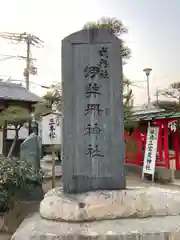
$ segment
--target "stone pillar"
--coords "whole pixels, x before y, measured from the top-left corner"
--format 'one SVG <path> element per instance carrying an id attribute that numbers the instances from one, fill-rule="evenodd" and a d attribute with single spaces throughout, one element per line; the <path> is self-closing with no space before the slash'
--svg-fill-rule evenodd
<path id="1" fill-rule="evenodd" d="M 82 30 L 67 37 L 62 41 L 62 74 L 63 100 L 64 104 L 63 111 L 63 142 L 62 146 L 63 160 L 63 176 L 64 192 L 73 193 L 103 189 L 111 190 L 116 189 L 125 189 L 124 159 L 124 125 L 123 102 L 123 85 L 122 62 L 120 51 L 120 40 L 116 37 L 105 30 L 101 29 L 92 29 L 90 30 Z"/>

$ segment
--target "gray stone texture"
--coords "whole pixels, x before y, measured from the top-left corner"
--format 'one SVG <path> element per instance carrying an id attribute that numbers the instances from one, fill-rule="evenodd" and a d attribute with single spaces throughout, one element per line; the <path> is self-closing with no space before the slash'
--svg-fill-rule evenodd
<path id="1" fill-rule="evenodd" d="M 33 169 L 38 170 L 40 169 L 40 165 L 41 151 L 41 147 L 40 140 L 39 136 L 38 136 L 34 133 L 32 133 L 25 139 L 21 145 L 20 152 L 20 160 L 26 162 L 27 162 L 31 165 Z"/>
<path id="2" fill-rule="evenodd" d="M 20 152 L 20 157 L 22 168 L 23 166 L 23 162 L 26 162 L 30 164 L 34 170 L 40 170 L 40 166 L 41 150 L 41 145 L 39 136 L 38 136 L 34 133 L 32 133 L 25 139 L 21 145 Z M 28 201 L 35 201 L 42 200 L 44 195 L 43 188 L 42 190 L 42 185 L 36 185 L 38 186 L 34 186 L 30 191 L 30 189 L 24 190 L 19 192 L 19 199 L 23 201 L 23 200 Z"/>
<path id="3" fill-rule="evenodd" d="M 90 30 L 83 30 L 75 33 L 65 38 L 62 42 L 62 74 L 63 100 L 64 104 L 63 111 L 63 143 L 62 147 L 63 159 L 63 173 L 64 191 L 75 193 L 103 189 L 112 190 L 125 188 L 124 163 L 124 120 L 123 107 L 122 84 L 122 60 L 120 54 L 120 40 L 106 30 L 100 29 L 92 29 Z M 87 66 L 91 67 L 94 66 L 99 67 L 100 60 L 108 59 L 108 67 L 104 69 L 100 67 L 94 77 L 91 76 L 92 72 L 84 71 Z M 85 128 L 90 124 L 93 129 L 96 123 L 100 124 L 101 131 L 96 138 L 94 133 L 90 135 L 85 135 Z M 91 90 L 94 83 L 100 87 L 98 96 L 93 94 L 89 97 L 85 94 L 89 83 L 92 84 L 90 88 Z M 92 144 L 94 150 L 93 154 L 97 153 L 94 146 L 98 145 L 99 153 L 105 156 L 89 156 L 88 144 Z M 98 103 L 101 110 L 100 114 L 95 110 L 87 110 L 88 104 L 94 104 L 96 108 Z M 103 48 L 107 48 L 108 58 L 100 56 L 99 51 Z M 108 79 L 100 77 L 101 70 L 108 72 Z"/>
<path id="4" fill-rule="evenodd" d="M 68 221 L 72 222 L 81 221 L 89 221 L 100 220 L 130 218 L 142 218 L 154 216 L 161 216 L 180 215 L 180 192 L 175 190 L 158 188 L 156 187 L 140 188 L 132 187 L 125 190 L 111 191 L 101 191 L 89 192 L 81 194 L 64 194 L 61 188 L 56 188 L 49 191 L 45 196 L 43 200 L 40 205 L 40 213 L 42 217 L 47 219 L 59 221 Z"/>
<path id="5" fill-rule="evenodd" d="M 114 239 L 121 240 L 180 240 L 180 216 L 155 217 L 142 219 L 124 219 L 114 220 L 98 221 L 86 223 L 74 223 L 58 222 L 42 219 L 39 214 L 34 214 L 34 215 L 24 220 L 24 221 L 14 234 L 11 240 L 56 240 L 60 239 L 77 240 L 94 240 L 101 239 L 116 240 Z"/>

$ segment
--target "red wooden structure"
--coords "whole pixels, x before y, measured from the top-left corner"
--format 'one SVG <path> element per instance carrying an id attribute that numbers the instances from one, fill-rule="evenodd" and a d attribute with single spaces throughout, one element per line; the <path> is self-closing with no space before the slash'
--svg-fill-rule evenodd
<path id="1" fill-rule="evenodd" d="M 135 164 L 139 166 L 143 165 L 143 161 L 145 149 L 147 133 L 148 124 L 159 127 L 158 145 L 157 152 L 156 162 L 156 166 L 162 166 L 160 167 L 170 168 L 170 161 L 175 160 L 176 169 L 180 171 L 180 141 L 179 126 L 178 121 L 180 118 L 180 114 L 174 113 L 166 113 L 162 112 L 164 113 L 149 114 L 145 116 L 139 116 L 138 118 L 139 122 L 139 126 L 133 129 L 131 134 L 126 131 L 125 130 L 126 152 L 125 159 L 126 163 Z M 129 151 L 129 147 L 128 149 L 127 145 L 133 142 L 135 151 Z"/>

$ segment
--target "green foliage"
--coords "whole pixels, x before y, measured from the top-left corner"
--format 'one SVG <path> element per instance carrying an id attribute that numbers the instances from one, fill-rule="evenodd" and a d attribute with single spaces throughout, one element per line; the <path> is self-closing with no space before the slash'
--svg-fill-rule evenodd
<path id="1" fill-rule="evenodd" d="M 138 125 L 137 124 L 137 123 L 132 121 L 131 118 L 132 120 L 132 110 L 134 101 L 133 100 L 133 96 L 134 98 L 132 90 L 130 87 L 131 85 L 131 81 L 128 79 L 124 77 L 123 82 L 123 96 L 124 112 L 124 119 L 125 129 L 128 130 Z"/>
<path id="2" fill-rule="evenodd" d="M 130 107 L 124 106 L 124 126 L 127 131 L 128 131 L 132 128 L 133 128 L 137 127 L 138 123 L 138 122 L 133 121 L 132 118 L 132 107 Z"/>
<path id="3" fill-rule="evenodd" d="M 109 31 L 113 34 L 117 36 L 119 36 L 123 34 L 128 32 L 127 28 L 124 27 L 123 23 L 119 20 L 115 18 L 103 17 L 96 22 L 90 22 L 85 24 L 84 27 L 85 28 L 101 28 L 105 29 Z"/>
<path id="4" fill-rule="evenodd" d="M 10 106 L 3 110 L 0 114 L 0 123 L 1 125 L 5 123 L 6 122 L 8 122 L 10 124 L 16 124 L 20 123 L 24 122 L 23 123 L 31 119 L 31 117 L 30 112 L 25 108 L 20 106 L 16 106 L 16 105 L 14 106 Z"/>
<path id="5" fill-rule="evenodd" d="M 91 22 L 87 23 L 84 25 L 84 29 L 88 29 L 97 28 L 105 29 L 112 33 L 113 34 L 121 38 L 124 33 L 125 34 L 128 33 L 128 29 L 123 25 L 122 21 L 119 20 L 115 18 L 104 17 L 95 22 Z M 124 41 L 121 39 L 121 52 L 120 54 L 122 55 L 123 59 L 129 59 L 131 56 L 131 49 L 127 46 L 126 46 Z"/>
<path id="6" fill-rule="evenodd" d="M 52 84 L 50 88 L 52 90 L 48 92 L 47 92 L 44 97 L 44 98 L 47 102 L 50 107 L 53 108 L 53 107 L 57 109 L 60 113 L 61 112 L 62 102 L 62 98 L 61 85 L 58 83 L 54 84 Z"/>
<path id="7" fill-rule="evenodd" d="M 19 192 L 30 190 L 34 187 L 41 184 L 43 180 L 44 174 L 41 170 L 38 171 L 33 169 L 31 165 L 26 162 L 23 162 L 17 159 L 13 158 L 9 158 L 1 157 L 0 160 L 0 170 L 1 168 L 0 175 L 0 212 L 5 212 L 12 208 L 14 199 L 18 200 Z"/>
<path id="8" fill-rule="evenodd" d="M 132 107 L 134 102 L 133 99 L 134 96 L 133 95 L 132 89 L 130 88 L 131 84 L 131 81 L 125 77 L 124 76 L 123 83 L 123 101 L 125 109 L 127 106 L 128 108 Z"/>
<path id="9" fill-rule="evenodd" d="M 43 101 L 36 104 L 35 103 L 35 107 L 34 105 L 35 109 L 34 113 L 35 119 L 38 119 L 39 120 L 41 115 L 44 114 L 45 114 L 51 111 L 51 107 L 49 107 L 47 102 L 46 101 L 46 100 Z"/>
<path id="10" fill-rule="evenodd" d="M 59 111 L 60 112 L 61 112 L 62 104 L 62 99 L 61 88 L 59 84 L 58 83 L 56 84 L 51 85 L 50 90 L 43 96 L 42 101 L 38 103 L 34 106 L 35 108 L 34 114 L 36 119 L 39 119 L 41 115 L 47 113 L 51 111 L 53 107 Z"/>
<path id="11" fill-rule="evenodd" d="M 8 154 L 9 158 L 11 156 L 15 146 L 16 142 L 18 138 L 18 134 L 20 129 L 23 125 L 23 124 L 31 119 L 31 115 L 28 109 L 25 108 L 17 105 L 11 105 L 4 109 L 0 114 L 0 125 L 3 126 L 4 124 L 4 127 L 6 122 L 9 126 L 9 124 L 14 125 L 15 131 L 15 137 Z"/>

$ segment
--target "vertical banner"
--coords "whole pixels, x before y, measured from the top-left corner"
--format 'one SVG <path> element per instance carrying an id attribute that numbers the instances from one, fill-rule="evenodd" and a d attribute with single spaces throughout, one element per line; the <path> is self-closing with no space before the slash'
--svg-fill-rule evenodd
<path id="1" fill-rule="evenodd" d="M 47 114 L 42 117 L 41 128 L 42 145 L 56 145 L 61 144 L 61 128 L 60 115 L 56 113 L 51 113 Z"/>
<path id="2" fill-rule="evenodd" d="M 143 170 L 143 177 L 145 172 L 147 174 L 153 175 L 153 181 L 154 179 L 155 168 L 156 158 L 157 149 L 158 139 L 159 127 L 149 127 L 148 130 L 146 145 L 145 153 L 144 157 Z"/>

